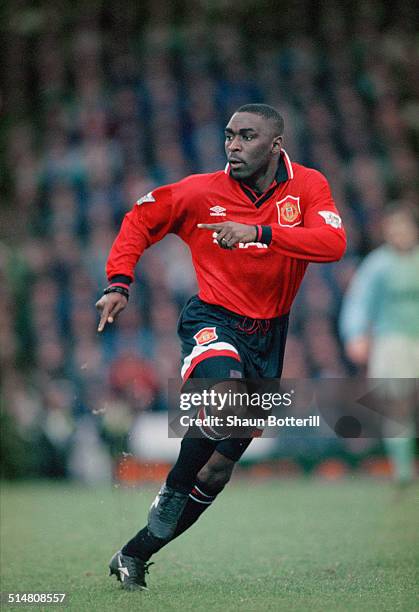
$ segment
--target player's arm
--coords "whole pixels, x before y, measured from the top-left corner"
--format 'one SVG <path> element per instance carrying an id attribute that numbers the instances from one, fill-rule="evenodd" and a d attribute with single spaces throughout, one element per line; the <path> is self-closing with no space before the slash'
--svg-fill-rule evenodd
<path id="1" fill-rule="evenodd" d="M 198 229 L 212 230 L 220 247 L 227 249 L 231 249 L 238 243 L 243 243 L 256 242 L 258 230 L 258 226 L 244 224 L 228 221 L 227 222 L 208 224 L 197 224 Z"/>
<path id="2" fill-rule="evenodd" d="M 376 315 L 378 306 L 382 297 L 381 293 L 384 285 L 383 270 L 379 253 L 375 252 L 367 257 L 355 273 L 347 290 L 343 300 L 339 318 L 339 331 L 344 344 L 346 353 L 352 362 L 358 365 L 363 365 L 368 361 L 370 342 L 370 330 Z"/>
<path id="3" fill-rule="evenodd" d="M 174 210 L 172 192 L 172 186 L 168 185 L 157 189 L 138 200 L 131 210 L 125 215 L 119 232 L 111 248 L 106 266 L 106 272 L 109 285 L 101 299 L 95 305 L 101 315 L 97 331 L 102 332 L 107 323 L 113 323 L 116 317 L 128 304 L 129 288 L 134 279 L 135 266 L 145 249 L 161 239 L 173 229 L 174 217 Z"/>
<path id="4" fill-rule="evenodd" d="M 218 243 L 225 248 L 233 248 L 237 243 L 260 242 L 266 244 L 281 254 L 298 259 L 314 262 L 330 262 L 339 260 L 344 254 L 346 246 L 346 239 L 340 216 L 333 201 L 327 180 L 318 172 L 313 171 L 307 181 L 305 192 L 303 196 L 303 226 L 285 227 L 276 224 L 255 226 L 230 222 L 211 224 L 198 224 L 199 229 L 211 229 L 216 233 Z"/>
<path id="5" fill-rule="evenodd" d="M 273 224 L 269 226 L 263 226 L 262 235 L 262 241 L 278 252 L 287 256 L 312 262 L 330 262 L 339 260 L 344 254 L 346 247 L 346 238 L 341 219 L 334 203 L 328 182 L 321 173 L 311 170 L 305 179 L 305 184 L 301 197 L 301 203 L 302 225 L 293 227 L 282 226 L 278 224 Z"/>

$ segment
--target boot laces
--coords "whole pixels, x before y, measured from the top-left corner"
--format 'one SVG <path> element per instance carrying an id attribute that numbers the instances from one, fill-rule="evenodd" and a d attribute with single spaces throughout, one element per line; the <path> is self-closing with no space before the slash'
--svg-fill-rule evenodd
<path id="1" fill-rule="evenodd" d="M 144 563 L 144 572 L 145 574 L 149 574 L 149 570 L 150 566 L 151 566 L 155 563 L 154 562 L 150 562 L 148 563 Z"/>

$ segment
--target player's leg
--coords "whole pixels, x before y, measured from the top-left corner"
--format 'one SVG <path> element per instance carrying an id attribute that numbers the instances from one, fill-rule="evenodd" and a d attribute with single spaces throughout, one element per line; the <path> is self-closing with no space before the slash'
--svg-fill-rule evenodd
<path id="1" fill-rule="evenodd" d="M 199 472 L 187 503 L 179 521 L 173 537 L 177 537 L 192 525 L 213 502 L 228 482 L 236 464 L 250 444 L 254 437 L 246 437 L 242 438 L 229 438 L 218 442 L 216 449 L 211 457 Z M 288 325 L 288 316 L 283 316 L 273 321 L 269 327 L 269 333 L 256 335 L 246 336 L 246 344 L 241 343 L 241 356 L 244 356 L 242 350 L 251 356 L 247 361 L 246 372 L 251 372 L 251 376 L 257 378 L 256 369 L 252 367 L 252 356 L 260 350 L 266 355 L 265 365 L 263 375 L 268 378 L 280 378 L 282 369 Z M 196 377 L 211 378 L 211 372 L 207 371 L 205 364 L 210 362 L 204 361 L 202 367 L 198 365 L 194 372 Z M 224 377 L 232 379 L 239 374 L 233 370 L 224 373 Z M 255 431 L 248 435 L 259 436 L 261 431 Z M 223 378 L 223 373 L 218 371 L 218 378 Z"/>
<path id="2" fill-rule="evenodd" d="M 414 481 L 415 467 L 414 461 L 415 457 L 415 447 L 414 428 L 412 427 L 410 432 L 403 437 L 396 438 L 392 437 L 384 439 L 384 447 L 391 463 L 393 479 L 398 486 L 404 487 Z"/>
<path id="3" fill-rule="evenodd" d="M 414 416 L 416 400 L 416 386 L 415 381 L 408 379 L 395 379 L 386 381 L 386 397 L 383 397 L 383 402 L 386 406 L 388 420 L 383 422 L 384 446 L 391 465 L 393 479 L 397 486 L 402 489 L 414 480 L 415 470 L 415 421 Z"/>
<path id="4" fill-rule="evenodd" d="M 385 382 L 386 395 L 383 395 L 383 405 L 382 414 L 389 412 L 383 422 L 383 442 L 392 470 L 394 482 L 401 487 L 413 481 L 415 472 L 415 446 L 416 428 L 414 416 L 417 402 L 416 380 L 419 374 L 419 350 L 416 342 L 410 338 L 398 334 L 375 338 L 371 350 L 368 367 L 368 374 L 370 378 L 381 379 L 381 383 Z"/>
<path id="5" fill-rule="evenodd" d="M 133 558 L 139 561 L 144 567 L 151 556 L 173 539 L 179 521 L 184 512 L 189 516 L 189 509 L 190 493 L 197 480 L 197 475 L 210 458 L 220 440 L 195 436 L 202 435 L 201 431 L 196 431 L 191 428 L 182 441 L 179 456 L 166 481 L 150 508 L 147 525 L 134 536 L 111 561 L 111 572 L 116 574 L 124 583 L 125 588 L 134 587 L 142 582 L 145 587 L 144 575 L 138 583 L 136 575 L 132 582 L 120 568 L 119 560 L 124 563 Z M 193 374 L 200 378 L 223 379 L 228 378 L 233 367 L 236 376 L 242 375 L 241 364 L 239 360 L 224 356 L 205 359 L 197 365 Z M 215 481 L 214 471 L 220 472 L 220 468 L 211 463 L 211 469 L 203 473 L 211 476 L 213 488 Z M 214 494 L 210 496 L 215 499 L 215 488 L 210 489 Z M 185 519 L 183 530 L 187 529 L 187 523 Z M 137 563 L 137 574 L 140 567 Z M 201 487 L 207 486 L 201 482 Z M 132 567 L 133 574 L 136 568 Z M 197 516 L 190 524 L 196 520 Z"/>
<path id="6" fill-rule="evenodd" d="M 243 438 L 239 439 L 231 439 L 223 440 L 217 444 L 217 447 L 207 462 L 197 474 L 196 481 L 192 490 L 189 495 L 189 499 L 179 520 L 172 539 L 176 538 L 194 524 L 199 518 L 212 504 L 218 495 L 229 481 L 236 464 L 251 442 L 253 438 Z"/>
<path id="7" fill-rule="evenodd" d="M 196 474 L 192 489 L 189 493 L 188 500 L 180 517 L 172 538 L 177 537 L 195 523 L 205 510 L 209 508 L 229 481 L 235 465 L 250 443 L 252 438 L 243 438 L 237 439 L 227 438 L 217 442 L 214 451 L 202 467 Z M 241 363 L 223 358 L 206 359 L 196 367 L 193 375 L 195 378 L 229 380 L 228 389 L 236 384 L 240 385 L 238 390 L 242 391 L 241 384 L 237 378 L 244 376 L 243 368 Z M 224 383 L 220 383 L 217 388 L 223 387 L 221 392 L 225 392 Z"/>
<path id="8" fill-rule="evenodd" d="M 151 556 L 157 552 L 172 539 L 178 522 L 188 501 L 193 482 L 196 480 L 196 475 L 212 454 L 216 445 L 216 441 L 199 438 L 186 438 L 182 440 L 179 456 L 166 482 L 161 488 L 150 509 L 146 525 L 113 556 L 110 563 L 110 573 L 116 575 L 126 590 L 146 589 L 145 575 L 148 569 L 148 562 Z"/>
<path id="9" fill-rule="evenodd" d="M 182 532 L 195 521 L 204 506 L 207 507 L 211 504 L 200 504 L 198 512 L 191 511 L 191 499 L 192 488 L 197 484 L 203 497 L 202 501 L 212 501 L 219 490 L 222 480 L 227 481 L 232 469 L 230 456 L 230 463 L 224 459 L 208 461 L 217 446 L 218 440 L 192 437 L 187 435 L 183 441 L 178 459 L 150 510 L 147 525 L 121 550 L 126 558 L 139 560 L 143 567 L 149 557 L 174 537 L 180 520 L 182 519 Z M 224 310 L 207 305 L 195 296 L 188 303 L 182 311 L 178 327 L 178 333 L 181 340 L 184 358 L 181 376 L 185 379 L 189 376 L 218 379 L 243 377 L 243 368 L 239 352 L 234 344 L 231 330 L 235 328 L 234 322 Z M 201 473 L 202 481 L 198 478 L 199 471 L 208 463 L 207 469 Z M 119 571 L 120 580 L 124 580 L 123 572 Z M 219 481 L 218 486 L 214 488 L 215 480 Z M 222 479 L 219 472 L 223 473 Z"/>

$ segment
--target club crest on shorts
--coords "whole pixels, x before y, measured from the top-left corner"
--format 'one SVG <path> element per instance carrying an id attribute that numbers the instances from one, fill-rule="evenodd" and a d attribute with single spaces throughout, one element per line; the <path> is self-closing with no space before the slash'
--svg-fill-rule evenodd
<path id="1" fill-rule="evenodd" d="M 218 338 L 216 331 L 216 327 L 205 327 L 197 332 L 194 336 L 197 345 L 204 345 L 209 343 Z"/>
<path id="2" fill-rule="evenodd" d="M 300 198 L 292 195 L 287 195 L 286 197 L 276 203 L 278 211 L 278 222 L 280 226 L 292 227 L 301 223 Z"/>

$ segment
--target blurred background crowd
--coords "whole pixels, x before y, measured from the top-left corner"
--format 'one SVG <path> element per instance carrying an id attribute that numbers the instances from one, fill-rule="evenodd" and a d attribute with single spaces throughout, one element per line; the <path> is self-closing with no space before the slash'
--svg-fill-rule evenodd
<path id="1" fill-rule="evenodd" d="M 189 255 L 181 241 L 172 236 L 147 251 L 138 267 L 130 305 L 121 318 L 99 338 L 94 305 L 106 284 L 104 262 L 124 213 L 148 190 L 191 174 L 224 168 L 223 126 L 240 104 L 263 101 L 278 108 L 285 118 L 284 145 L 292 160 L 320 169 L 328 178 L 348 233 L 348 251 L 343 263 L 311 267 L 293 310 L 284 371 L 286 377 L 344 377 L 355 373 L 355 366 L 346 360 L 337 335 L 337 318 L 343 293 L 360 259 L 381 241 L 379 217 L 386 202 L 397 198 L 418 207 L 416 155 L 419 147 L 419 63 L 413 2 L 295 0 L 286 3 L 261 0 L 193 0 L 126 2 L 28 2 L 20 0 L 4 4 L 2 26 L 6 52 L 2 59 L 5 85 L 1 99 L 4 161 L 0 225 L 0 351 L 4 440 L 3 462 L 6 476 L 83 474 L 83 450 L 108 470 L 109 456 L 123 452 L 135 418 L 144 411 L 165 411 L 168 379 L 179 377 L 179 350 L 175 327 L 180 308 L 196 288 Z"/>

